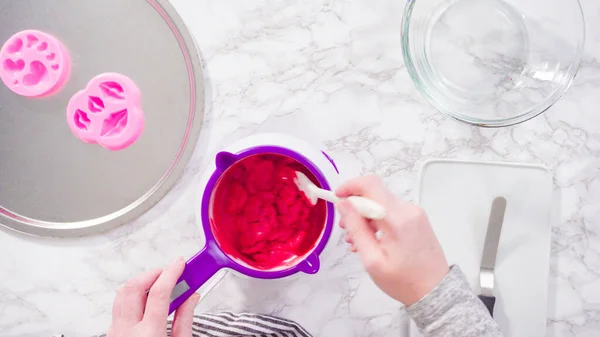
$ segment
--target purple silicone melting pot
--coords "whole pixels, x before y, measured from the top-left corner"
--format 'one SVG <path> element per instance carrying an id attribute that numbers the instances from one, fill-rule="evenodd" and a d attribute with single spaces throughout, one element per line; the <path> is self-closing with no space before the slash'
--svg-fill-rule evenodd
<path id="1" fill-rule="evenodd" d="M 201 220 L 206 239 L 205 247 L 188 261 L 172 295 L 169 313 L 173 312 L 217 272 L 225 267 L 254 278 L 267 279 L 275 279 L 285 277 L 300 272 L 311 274 L 318 272 L 320 267 L 319 256 L 325 247 L 331 235 L 334 223 L 334 205 L 327 202 L 326 211 L 326 220 L 323 233 L 316 245 L 303 259 L 285 269 L 272 271 L 249 268 L 235 261 L 222 251 L 211 230 L 209 215 L 211 197 L 221 175 L 234 163 L 248 156 L 259 154 L 280 154 L 294 159 L 307 168 L 317 179 L 321 187 L 325 189 L 330 189 L 330 185 L 321 170 L 305 156 L 287 148 L 276 146 L 255 146 L 237 153 L 219 152 L 215 159 L 216 169 L 209 179 L 202 196 L 201 207 Z M 334 162 L 326 153 L 322 152 L 333 166 L 337 173 L 337 168 Z"/>

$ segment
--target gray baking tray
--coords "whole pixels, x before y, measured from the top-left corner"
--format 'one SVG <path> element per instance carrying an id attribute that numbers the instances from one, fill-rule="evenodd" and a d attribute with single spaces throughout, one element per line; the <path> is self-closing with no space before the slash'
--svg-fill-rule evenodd
<path id="1" fill-rule="evenodd" d="M 49 97 L 33 99 L 15 95 L 0 82 L 0 223 L 17 231 L 44 236 L 82 236 L 113 228 L 139 216 L 162 198 L 177 180 L 192 153 L 200 132 L 204 111 L 204 91 L 201 61 L 192 37 L 173 7 L 165 0 L 0 0 L 0 45 L 18 31 L 32 29 L 44 31 L 60 39 L 68 49 L 72 60 L 71 77 L 61 91 Z M 85 87 L 90 79 L 104 72 L 122 73 L 134 80 L 141 91 L 145 122 L 144 131 L 135 144 L 121 151 L 109 151 L 96 144 L 86 144 L 73 135 L 66 121 L 66 107 L 71 95 Z"/>

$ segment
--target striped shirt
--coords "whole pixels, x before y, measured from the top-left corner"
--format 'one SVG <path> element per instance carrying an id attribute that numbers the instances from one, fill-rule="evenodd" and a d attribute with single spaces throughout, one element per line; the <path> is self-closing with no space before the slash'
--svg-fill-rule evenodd
<path id="1" fill-rule="evenodd" d="M 278 337 L 313 337 L 305 329 L 295 322 L 285 319 L 268 315 L 251 314 L 247 313 L 237 314 L 227 312 L 212 314 L 203 314 L 194 316 L 193 331 L 193 337 L 220 337 L 243 336 Z M 169 321 L 167 331 L 170 337 L 171 325 L 172 321 Z"/>

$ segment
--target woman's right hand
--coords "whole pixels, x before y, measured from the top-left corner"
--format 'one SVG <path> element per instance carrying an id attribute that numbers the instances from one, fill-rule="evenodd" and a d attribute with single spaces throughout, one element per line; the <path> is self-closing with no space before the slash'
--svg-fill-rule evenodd
<path id="1" fill-rule="evenodd" d="M 339 197 L 360 196 L 372 199 L 385 207 L 387 214 L 383 220 L 368 220 L 361 217 L 346 200 L 337 205 L 341 215 L 340 226 L 347 230 L 346 241 L 352 245 L 352 250 L 358 252 L 367 271 L 376 284 L 390 296 L 408 306 L 414 304 L 436 287 L 449 271 L 447 260 L 424 211 L 420 207 L 406 202 L 393 195 L 383 184 L 380 178 L 375 176 L 354 178 L 338 188 L 336 193 Z M 380 231 L 380 238 L 376 236 L 376 231 Z"/>

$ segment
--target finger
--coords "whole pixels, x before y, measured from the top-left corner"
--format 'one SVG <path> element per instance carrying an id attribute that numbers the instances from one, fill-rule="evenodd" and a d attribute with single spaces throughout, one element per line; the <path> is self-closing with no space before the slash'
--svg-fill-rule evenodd
<path id="1" fill-rule="evenodd" d="M 349 232 L 346 232 L 344 240 L 349 244 L 354 245 L 353 242 L 352 238 Z M 371 229 L 375 234 L 376 239 L 378 234 L 378 232 L 375 226 L 372 222 L 368 222 L 370 230 Z"/>
<path id="2" fill-rule="evenodd" d="M 171 294 L 175 286 L 185 267 L 185 261 L 180 257 L 172 264 L 165 268 L 150 290 L 143 320 L 149 322 L 158 328 L 159 327 L 166 324 L 167 317 L 168 317 Z"/>
<path id="3" fill-rule="evenodd" d="M 345 183 L 336 190 L 336 196 L 343 198 L 350 196 L 363 196 L 379 203 L 386 209 L 387 214 L 384 220 L 371 221 L 371 224 L 384 228 L 391 232 L 391 227 L 392 219 L 396 219 L 401 218 L 415 206 L 397 197 L 386 187 L 381 179 L 376 175 L 358 177 L 350 180 Z"/>
<path id="4" fill-rule="evenodd" d="M 200 298 L 200 294 L 194 294 L 187 299 L 177 310 L 175 313 L 174 320 L 172 327 L 172 337 L 192 337 L 192 329 L 194 314 L 194 310 Z"/>
<path id="5" fill-rule="evenodd" d="M 338 206 L 346 223 L 347 230 L 357 250 L 361 257 L 361 259 L 366 268 L 369 269 L 375 266 L 379 263 L 384 255 L 383 251 L 381 249 L 373 231 L 369 226 L 367 222 L 363 217 L 359 215 L 349 202 L 343 201 Z"/>
<path id="6" fill-rule="evenodd" d="M 151 288 L 162 272 L 162 269 L 154 269 L 140 275 L 130 280 L 122 287 L 118 291 L 113 307 L 113 324 L 134 324 L 141 321 L 146 303 L 147 295 L 147 291 Z"/>
<path id="7" fill-rule="evenodd" d="M 379 229 L 375 221 L 370 221 L 372 220 L 365 219 L 367 223 L 370 230 L 374 233 L 376 233 Z M 379 223 L 378 221 L 377 223 Z"/>
<path id="8" fill-rule="evenodd" d="M 376 221 L 368 220 L 370 219 L 365 219 L 369 227 L 374 233 L 378 231 L 379 229 L 377 225 Z M 341 220 L 340 221 L 340 226 L 342 229 L 346 229 L 346 226 L 345 221 Z"/>
<path id="9" fill-rule="evenodd" d="M 358 177 L 350 180 L 345 183 L 336 190 L 336 195 L 341 198 L 345 198 L 351 196 L 362 196 L 372 200 L 378 203 L 384 207 L 388 213 L 391 210 L 398 207 L 397 202 L 400 201 L 383 183 L 381 179 L 378 176 L 372 175 L 368 176 Z"/>
<path id="10" fill-rule="evenodd" d="M 336 195 L 340 197 L 346 197 L 355 195 L 358 196 L 364 196 L 379 202 L 385 201 L 391 192 L 384 185 L 380 177 L 373 175 L 363 176 L 351 179 L 345 183 L 336 190 Z"/>
<path id="11" fill-rule="evenodd" d="M 353 242 L 349 232 L 347 232 L 345 236 L 345 242 L 349 243 L 350 245 Z"/>

